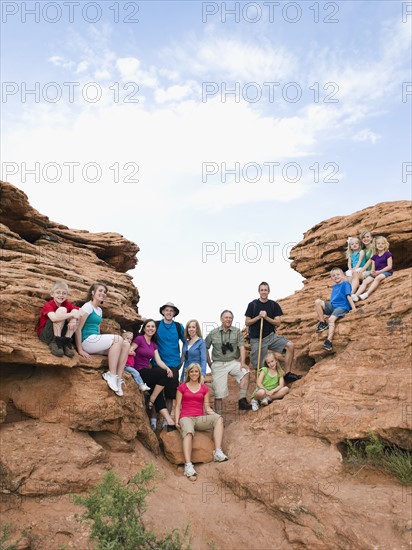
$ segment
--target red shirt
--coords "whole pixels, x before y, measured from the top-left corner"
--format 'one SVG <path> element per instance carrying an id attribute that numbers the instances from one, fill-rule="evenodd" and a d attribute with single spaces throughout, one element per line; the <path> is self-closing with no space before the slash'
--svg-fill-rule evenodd
<path id="1" fill-rule="evenodd" d="M 204 408 L 204 397 L 209 391 L 208 387 L 202 383 L 198 392 L 193 392 L 188 388 L 186 383 L 184 383 L 179 385 L 177 389 L 182 395 L 181 410 L 179 418 L 201 416 L 205 415 Z"/>
<path id="2" fill-rule="evenodd" d="M 40 334 L 49 319 L 48 314 L 52 312 L 56 312 L 59 307 L 65 307 L 68 313 L 75 309 L 79 309 L 79 308 L 66 300 L 59 306 L 55 303 L 54 299 L 51 300 L 46 302 L 42 309 L 39 320 L 38 325 L 36 329 L 38 336 Z"/>

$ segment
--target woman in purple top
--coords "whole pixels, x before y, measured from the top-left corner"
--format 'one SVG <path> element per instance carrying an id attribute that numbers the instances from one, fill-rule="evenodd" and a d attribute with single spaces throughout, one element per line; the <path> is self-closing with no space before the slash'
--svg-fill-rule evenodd
<path id="1" fill-rule="evenodd" d="M 167 423 L 167 430 L 171 431 L 177 428 L 168 411 L 166 405 L 163 390 L 168 378 L 174 376 L 171 370 L 161 359 L 155 341 L 156 328 L 155 321 L 151 319 L 146 319 L 142 326 L 140 333 L 134 340 L 129 351 L 135 351 L 134 363 L 134 367 L 139 373 L 146 384 L 152 388 L 149 403 L 149 409 L 155 408 L 155 411 L 161 414 Z M 154 358 L 158 366 L 152 367 L 149 362 Z"/>
<path id="2" fill-rule="evenodd" d="M 360 299 L 365 300 L 372 294 L 383 280 L 393 274 L 393 258 L 392 254 L 389 250 L 389 244 L 386 238 L 382 236 L 377 236 L 373 242 L 373 254 L 371 258 L 372 264 L 372 268 L 370 276 L 365 279 L 359 288 L 356 294 L 352 295 L 352 300 L 357 301 Z"/>

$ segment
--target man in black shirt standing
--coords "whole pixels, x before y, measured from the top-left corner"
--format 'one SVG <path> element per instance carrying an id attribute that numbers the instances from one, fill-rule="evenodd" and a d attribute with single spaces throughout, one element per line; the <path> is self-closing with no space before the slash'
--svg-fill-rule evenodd
<path id="1" fill-rule="evenodd" d="M 261 353 L 261 367 L 268 350 L 274 351 L 280 353 L 285 354 L 285 360 L 284 367 L 286 383 L 292 383 L 302 377 L 291 372 L 291 368 L 294 354 L 294 344 L 286 338 L 275 334 L 276 328 L 280 325 L 283 312 L 278 303 L 272 300 L 268 299 L 270 288 L 268 283 L 263 282 L 258 286 L 259 298 L 249 303 L 245 314 L 246 318 L 245 323 L 249 330 L 249 335 L 251 346 L 251 362 L 253 367 L 257 370 L 259 342 L 261 319 L 263 319 L 263 323 Z"/>

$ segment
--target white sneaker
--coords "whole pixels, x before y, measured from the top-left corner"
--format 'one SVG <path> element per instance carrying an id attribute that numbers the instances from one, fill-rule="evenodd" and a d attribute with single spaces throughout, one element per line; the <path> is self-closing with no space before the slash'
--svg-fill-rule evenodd
<path id="1" fill-rule="evenodd" d="M 360 301 L 359 300 L 359 296 L 355 295 L 357 294 L 352 294 L 351 297 L 354 302 Z"/>
<path id="2" fill-rule="evenodd" d="M 252 409 L 253 411 L 257 411 L 259 408 L 259 404 L 257 400 L 253 399 L 251 401 Z"/>
<path id="3" fill-rule="evenodd" d="M 269 399 L 267 398 L 263 398 L 260 402 L 261 406 L 268 406 L 269 404 Z"/>
<path id="4" fill-rule="evenodd" d="M 197 473 L 192 463 L 186 463 L 185 465 L 184 474 L 185 476 L 190 477 L 197 476 Z"/>
<path id="5" fill-rule="evenodd" d="M 152 430 L 154 430 L 155 431 L 157 427 L 157 418 L 155 419 L 156 418 L 152 418 L 150 419 L 150 423 Z"/>
<path id="6" fill-rule="evenodd" d="M 142 391 L 149 391 L 151 388 L 144 383 L 139 385 L 139 389 Z"/>
<path id="7" fill-rule="evenodd" d="M 222 462 L 228 460 L 228 457 L 223 453 L 222 449 L 216 449 L 213 453 L 213 458 L 215 462 Z"/>
<path id="8" fill-rule="evenodd" d="M 118 379 L 117 375 L 112 375 L 109 371 L 104 373 L 103 373 L 102 377 L 107 383 L 109 387 L 113 391 L 117 393 L 118 389 L 119 389 L 118 384 Z"/>
<path id="9" fill-rule="evenodd" d="M 118 388 L 116 392 L 117 395 L 119 396 L 123 396 L 124 394 L 122 387 L 123 383 L 124 385 L 125 383 L 123 379 L 118 379 Z"/>
<path id="10" fill-rule="evenodd" d="M 361 300 L 366 300 L 368 297 L 368 293 L 366 292 L 363 293 L 359 295 L 361 296 L 359 296 Z"/>

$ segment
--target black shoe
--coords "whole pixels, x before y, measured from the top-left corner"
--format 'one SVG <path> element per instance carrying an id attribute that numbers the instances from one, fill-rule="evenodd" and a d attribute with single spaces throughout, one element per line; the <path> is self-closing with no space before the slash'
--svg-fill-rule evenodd
<path id="1" fill-rule="evenodd" d="M 53 355 L 59 357 L 63 357 L 64 353 L 63 348 L 63 342 L 61 337 L 54 337 L 52 341 L 49 345 L 50 350 Z"/>
<path id="2" fill-rule="evenodd" d="M 73 345 L 72 340 L 70 337 L 64 337 L 63 340 L 63 347 L 64 355 L 71 358 L 74 357 Z"/>
<path id="3" fill-rule="evenodd" d="M 174 425 L 167 425 L 166 430 L 167 428 L 167 432 L 171 432 L 177 430 L 176 426 Z"/>
<path id="4" fill-rule="evenodd" d="M 284 377 L 285 383 L 289 384 L 301 379 L 303 377 L 301 376 L 291 372 L 287 372 Z"/>
<path id="5" fill-rule="evenodd" d="M 329 327 L 328 323 L 324 322 L 319 322 L 318 326 L 317 324 L 316 332 L 319 333 L 323 331 L 328 329 Z"/>
<path id="6" fill-rule="evenodd" d="M 239 411 L 240 410 L 252 410 L 252 406 L 251 404 L 247 402 L 246 398 L 241 398 L 238 402 Z"/>
<path id="7" fill-rule="evenodd" d="M 322 348 L 326 350 L 327 351 L 333 351 L 333 346 L 331 341 L 327 339 L 326 339 L 322 346 Z"/>

